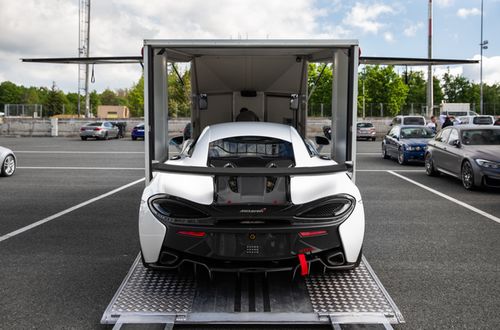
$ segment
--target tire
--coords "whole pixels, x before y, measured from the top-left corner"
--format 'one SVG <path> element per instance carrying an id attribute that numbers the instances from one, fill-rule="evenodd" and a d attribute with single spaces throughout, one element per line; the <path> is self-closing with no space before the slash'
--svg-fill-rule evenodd
<path id="1" fill-rule="evenodd" d="M 108 140 L 109 136 L 108 138 L 108 133 L 107 131 L 102 139 L 104 140 Z"/>
<path id="2" fill-rule="evenodd" d="M 133 141 L 134 139 L 134 141 L 137 140 L 137 137 L 133 136 L 131 137 Z"/>
<path id="3" fill-rule="evenodd" d="M 375 141 L 376 141 L 376 138 L 374 137 L 370 140 Z"/>
<path id="4" fill-rule="evenodd" d="M 425 170 L 427 175 L 430 176 L 438 176 L 439 174 L 439 173 L 435 168 L 433 162 L 432 155 L 429 153 L 428 152 L 425 156 L 424 163 L 425 161 Z"/>
<path id="5" fill-rule="evenodd" d="M 475 188 L 474 183 L 474 174 L 472 166 L 469 161 L 466 160 L 462 165 L 461 173 L 461 177 L 462 183 L 465 189 L 469 190 L 473 190 Z"/>
<path id="6" fill-rule="evenodd" d="M 400 165 L 405 165 L 407 162 L 407 160 L 405 159 L 403 150 L 400 147 L 398 150 L 398 155 L 397 160 Z"/>
<path id="7" fill-rule="evenodd" d="M 16 167 L 16 161 L 13 155 L 11 154 L 10 154 L 6 156 L 1 165 L 0 174 L 0 176 L 7 177 L 11 176 L 15 173 Z"/>
<path id="8" fill-rule="evenodd" d="M 87 137 L 83 137 L 82 135 L 81 139 L 82 141 L 86 141 L 87 139 Z"/>
<path id="9" fill-rule="evenodd" d="M 384 144 L 382 144 L 382 154 L 384 159 L 389 159 L 390 157 L 387 153 L 387 152 L 386 148 Z"/>

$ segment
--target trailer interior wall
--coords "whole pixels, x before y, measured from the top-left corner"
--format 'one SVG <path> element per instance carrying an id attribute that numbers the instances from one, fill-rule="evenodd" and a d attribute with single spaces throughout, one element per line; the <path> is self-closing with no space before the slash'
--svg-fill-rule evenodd
<path id="1" fill-rule="evenodd" d="M 245 107 L 255 112 L 261 121 L 291 124 L 304 136 L 306 132 L 307 100 L 309 95 L 307 70 L 309 62 L 332 63 L 334 75 L 332 87 L 332 137 L 331 154 L 333 159 L 340 163 L 355 160 L 355 132 L 357 97 L 358 42 L 350 40 L 144 40 L 145 99 L 146 180 L 152 177 L 151 164 L 157 162 L 164 162 L 168 157 L 168 97 L 167 74 L 167 62 L 183 62 L 191 64 L 192 108 L 193 136 L 199 135 L 205 126 L 216 123 L 234 121 L 241 108 Z M 297 110 L 290 110 L 291 97 L 295 94 L 299 99 Z M 201 95 L 206 95 L 207 106 L 201 109 L 198 101 Z"/>

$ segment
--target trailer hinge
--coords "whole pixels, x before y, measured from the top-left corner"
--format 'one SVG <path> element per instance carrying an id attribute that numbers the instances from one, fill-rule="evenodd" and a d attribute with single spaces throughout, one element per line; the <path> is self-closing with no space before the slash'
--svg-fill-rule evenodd
<path id="1" fill-rule="evenodd" d="M 333 330 L 340 330 L 342 329 L 341 325 L 345 324 L 356 325 L 378 325 L 383 328 L 387 330 L 393 330 L 393 328 L 386 316 L 382 313 L 338 313 L 334 314 L 329 314 L 328 316 Z"/>
<path id="2" fill-rule="evenodd" d="M 130 324 L 134 324 L 138 325 L 143 324 L 143 325 L 150 324 L 158 324 L 165 325 L 164 330 L 172 330 L 174 326 L 177 315 L 173 314 L 174 315 L 142 315 L 124 315 L 119 317 L 114 326 L 112 330 L 119 330 L 123 325 Z"/>

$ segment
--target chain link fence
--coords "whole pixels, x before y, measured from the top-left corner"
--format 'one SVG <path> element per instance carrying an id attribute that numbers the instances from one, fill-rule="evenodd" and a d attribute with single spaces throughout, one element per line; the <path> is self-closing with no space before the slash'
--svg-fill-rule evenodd
<path id="1" fill-rule="evenodd" d="M 40 104 L 4 104 L 3 111 L 5 117 L 21 117 L 42 118 L 43 116 L 43 106 Z"/>

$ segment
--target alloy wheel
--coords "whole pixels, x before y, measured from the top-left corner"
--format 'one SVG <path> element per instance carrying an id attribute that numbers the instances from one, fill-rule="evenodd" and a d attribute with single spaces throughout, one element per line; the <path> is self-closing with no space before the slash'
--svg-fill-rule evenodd
<path id="1" fill-rule="evenodd" d="M 464 187 L 469 190 L 473 188 L 474 184 L 474 177 L 473 170 L 471 165 L 467 160 L 462 166 L 462 171 L 461 175 L 462 181 Z"/>
<path id="2" fill-rule="evenodd" d="M 8 155 L 5 159 L 3 163 L 3 174 L 6 176 L 10 176 L 14 173 L 16 168 L 15 161 L 14 157 L 12 155 Z"/>

